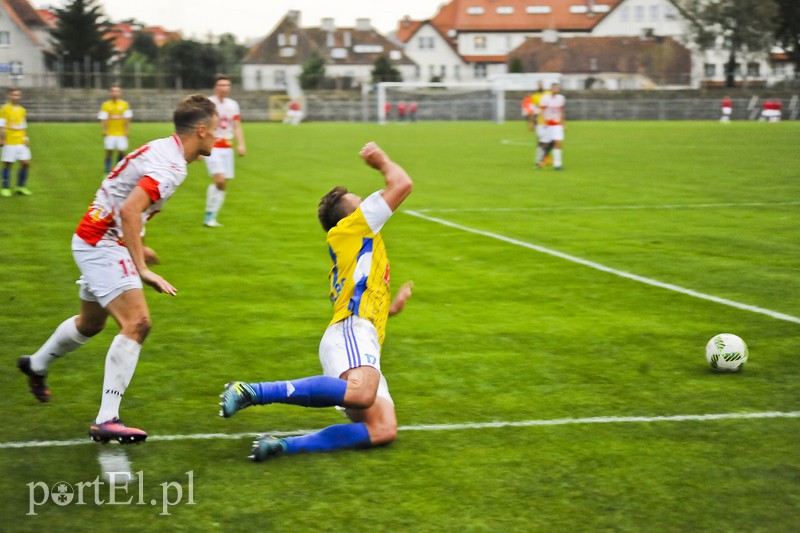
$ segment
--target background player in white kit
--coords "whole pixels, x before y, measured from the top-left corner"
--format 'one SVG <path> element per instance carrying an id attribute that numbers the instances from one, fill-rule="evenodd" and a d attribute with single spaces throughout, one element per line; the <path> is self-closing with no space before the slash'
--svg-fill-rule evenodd
<path id="1" fill-rule="evenodd" d="M 551 94 L 545 94 L 540 101 L 541 110 L 545 125 L 545 137 L 547 143 L 553 143 L 553 158 L 554 170 L 563 170 L 562 161 L 562 149 L 564 137 L 565 107 L 565 97 L 560 92 L 560 84 L 554 83 L 550 89 Z M 548 153 L 543 153 L 537 163 L 537 167 L 543 168 L 544 164 L 544 158 Z"/>
<path id="2" fill-rule="evenodd" d="M 234 178 L 234 163 L 233 140 L 236 139 L 236 150 L 240 158 L 246 154 L 245 140 L 241 124 L 239 105 L 235 100 L 228 98 L 231 88 L 231 82 L 228 76 L 219 73 L 216 77 L 214 93 L 209 99 L 216 105 L 219 118 L 216 134 L 216 140 L 211 155 L 205 159 L 208 171 L 214 182 L 208 187 L 204 223 L 208 227 L 220 227 L 221 225 L 217 220 L 217 216 L 225 200 L 227 180 Z"/>
<path id="3" fill-rule="evenodd" d="M 143 290 L 143 282 L 161 293 L 176 295 L 175 287 L 147 267 L 141 236 L 145 222 L 158 213 L 187 175 L 187 163 L 211 152 L 217 121 L 215 105 L 203 95 L 192 95 L 184 99 L 174 111 L 175 135 L 147 143 L 125 157 L 102 183 L 94 200 L 78 226 L 72 240 L 73 255 L 80 270 L 80 314 L 66 319 L 34 355 L 19 357 L 17 367 L 27 375 L 31 391 L 40 402 L 49 402 L 50 394 L 45 381 L 49 366 L 58 358 L 78 348 L 103 329 L 110 314 L 121 328 L 107 352 L 101 404 L 95 423 L 90 426 L 89 435 L 97 442 L 116 440 L 123 444 L 143 441 L 148 435 L 142 430 L 124 425 L 119 419 L 119 407 L 124 393 L 133 376 L 143 343 L 151 328 L 149 312 Z"/>

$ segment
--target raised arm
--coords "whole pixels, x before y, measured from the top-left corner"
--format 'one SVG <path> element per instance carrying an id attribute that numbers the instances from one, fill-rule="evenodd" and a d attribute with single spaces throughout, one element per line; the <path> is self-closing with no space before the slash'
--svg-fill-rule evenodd
<path id="1" fill-rule="evenodd" d="M 391 160 L 383 150 L 378 145 L 373 142 L 369 142 L 362 149 L 359 155 L 370 166 L 381 172 L 384 176 L 386 187 L 382 194 L 383 198 L 394 212 L 411 192 L 413 187 L 413 182 L 404 169 L 399 165 Z"/>

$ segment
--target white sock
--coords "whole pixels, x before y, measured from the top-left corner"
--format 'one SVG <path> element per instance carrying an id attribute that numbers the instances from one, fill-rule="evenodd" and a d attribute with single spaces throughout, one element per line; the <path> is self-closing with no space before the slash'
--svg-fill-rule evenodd
<path id="1" fill-rule="evenodd" d="M 210 218 L 215 220 L 224 202 L 226 191 L 218 189 L 214 184 L 211 184 L 207 191 L 206 214 L 210 213 Z"/>
<path id="2" fill-rule="evenodd" d="M 536 155 L 536 162 L 537 164 L 541 162 L 543 160 L 544 156 L 544 152 L 543 148 L 539 145 L 537 146 Z"/>
<path id="3" fill-rule="evenodd" d="M 561 167 L 562 165 L 562 150 L 557 148 L 553 150 L 553 161 L 554 167 Z"/>
<path id="4" fill-rule="evenodd" d="M 78 348 L 87 342 L 89 338 L 83 335 L 77 330 L 76 323 L 77 316 L 73 316 L 62 322 L 36 353 L 31 356 L 31 369 L 38 374 L 46 375 L 49 367 L 54 360 Z"/>
<path id="5" fill-rule="evenodd" d="M 122 397 L 132 378 L 136 367 L 141 349 L 141 344 L 119 333 L 114 339 L 106 356 L 102 400 L 96 423 L 100 424 L 119 417 L 119 409 Z"/>

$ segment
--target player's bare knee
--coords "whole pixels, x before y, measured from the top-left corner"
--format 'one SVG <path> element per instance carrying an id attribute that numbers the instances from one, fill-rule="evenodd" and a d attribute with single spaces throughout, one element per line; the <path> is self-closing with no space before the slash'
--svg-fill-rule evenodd
<path id="1" fill-rule="evenodd" d="M 102 332 L 106 324 L 106 319 L 93 321 L 91 320 L 82 319 L 78 317 L 75 324 L 77 329 L 80 334 L 86 337 L 92 337 Z"/>
<path id="2" fill-rule="evenodd" d="M 152 326 L 150 318 L 148 315 L 142 315 L 123 328 L 121 333 L 140 343 L 144 342 L 144 341 L 150 332 Z"/>
<path id="3" fill-rule="evenodd" d="M 368 430 L 370 434 L 370 440 L 372 445 L 381 445 L 388 444 L 396 440 L 397 434 L 397 427 L 396 423 L 387 421 L 369 423 Z"/>

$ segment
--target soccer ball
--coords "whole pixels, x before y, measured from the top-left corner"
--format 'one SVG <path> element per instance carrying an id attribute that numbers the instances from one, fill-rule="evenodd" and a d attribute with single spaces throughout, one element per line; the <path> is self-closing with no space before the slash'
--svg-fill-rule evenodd
<path id="1" fill-rule="evenodd" d="M 722 333 L 713 337 L 706 345 L 706 358 L 710 366 L 715 370 L 721 372 L 738 372 L 748 359 L 748 348 L 744 341 L 736 335 L 727 333 Z"/>

